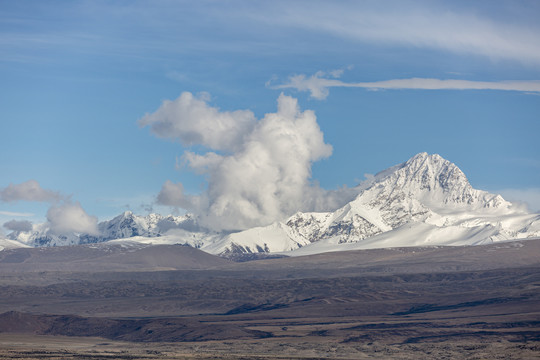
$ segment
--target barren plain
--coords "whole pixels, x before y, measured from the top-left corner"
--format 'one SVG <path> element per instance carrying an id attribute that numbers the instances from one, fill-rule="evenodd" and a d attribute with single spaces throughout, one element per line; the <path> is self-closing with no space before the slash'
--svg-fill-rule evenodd
<path id="1" fill-rule="evenodd" d="M 330 253 L 310 256 L 235 262 L 212 256 L 185 246 L 130 247 L 108 244 L 78 247 L 4 250 L 0 254 L 0 358 L 41 359 L 330 359 L 392 358 L 403 359 L 535 359 L 540 357 L 540 239 L 479 246 L 403 248 Z"/>

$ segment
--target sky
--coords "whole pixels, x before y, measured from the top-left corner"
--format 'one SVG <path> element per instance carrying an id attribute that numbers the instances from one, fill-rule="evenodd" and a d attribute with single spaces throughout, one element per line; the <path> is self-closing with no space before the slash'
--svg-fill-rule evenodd
<path id="1" fill-rule="evenodd" d="M 0 224 L 4 233 L 45 222 L 59 234 L 68 231 L 96 233 L 96 223 L 128 210 L 143 215 L 153 212 L 168 214 L 196 213 L 204 225 L 219 230 L 232 230 L 270 223 L 300 210 L 329 210 L 345 203 L 353 194 L 350 189 L 372 174 L 403 162 L 420 152 L 437 153 L 462 169 L 474 188 L 502 194 L 506 199 L 526 203 L 532 211 L 540 211 L 540 3 L 536 1 L 172 1 L 0 1 Z"/>

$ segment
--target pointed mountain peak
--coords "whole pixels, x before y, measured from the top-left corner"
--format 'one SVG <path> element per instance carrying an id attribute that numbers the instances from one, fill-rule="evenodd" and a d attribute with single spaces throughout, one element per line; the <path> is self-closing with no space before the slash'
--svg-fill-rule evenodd
<path id="1" fill-rule="evenodd" d="M 406 162 L 408 162 L 418 160 L 424 160 L 429 157 L 434 156 L 441 157 L 437 154 L 430 155 L 426 152 L 422 152 L 415 155 Z"/>
<path id="2" fill-rule="evenodd" d="M 436 164 L 441 163 L 452 163 L 441 156 L 438 154 L 428 154 L 427 152 L 423 152 L 417 154 L 404 163 L 407 163 L 405 164 L 420 163 Z"/>
<path id="3" fill-rule="evenodd" d="M 390 168 L 376 175 L 377 180 L 366 190 L 366 194 L 361 193 L 359 197 L 364 198 L 370 193 L 369 197 L 379 199 L 378 201 L 392 202 L 398 200 L 402 202 L 406 199 L 415 199 L 429 208 L 436 209 L 443 207 L 469 205 L 480 208 L 498 208 L 507 207 L 511 205 L 498 195 L 488 193 L 484 191 L 473 189 L 464 173 L 454 164 L 437 154 L 428 154 L 424 152 L 416 155 L 404 163 Z"/>
<path id="4" fill-rule="evenodd" d="M 456 188 L 462 191 L 471 187 L 466 176 L 456 165 L 436 154 L 431 155 L 424 152 L 416 155 L 404 163 L 391 176 L 396 177 L 396 186 L 401 187 L 407 187 L 412 186 L 418 190 L 433 190 L 440 189 L 446 192 Z"/>
<path id="5" fill-rule="evenodd" d="M 102 223 L 106 223 L 110 225 L 116 223 L 124 222 L 129 219 L 133 219 L 135 215 L 130 211 L 126 211 L 124 212 L 119 214 L 113 218 L 109 220 L 106 220 Z"/>
<path id="6" fill-rule="evenodd" d="M 404 163 L 403 162 L 402 167 L 409 167 L 419 169 L 425 167 L 437 168 L 442 167 L 455 166 L 454 164 L 437 154 L 430 154 L 423 152 L 414 156 Z"/>

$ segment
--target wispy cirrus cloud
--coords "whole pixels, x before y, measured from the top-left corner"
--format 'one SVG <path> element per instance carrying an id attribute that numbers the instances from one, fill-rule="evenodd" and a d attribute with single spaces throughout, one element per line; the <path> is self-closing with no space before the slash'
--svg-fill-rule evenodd
<path id="1" fill-rule="evenodd" d="M 267 86 L 274 89 L 294 89 L 298 91 L 308 91 L 313 98 L 321 100 L 326 98 L 329 93 L 329 88 L 336 87 L 363 88 L 372 90 L 395 89 L 440 90 L 485 90 L 516 91 L 534 93 L 540 94 L 540 80 L 518 81 L 519 80 L 497 81 L 477 81 L 454 79 L 418 78 L 394 79 L 371 82 L 345 82 L 335 78 L 332 74 L 326 74 L 325 72 L 319 71 L 313 75 L 307 76 L 303 74 L 295 75 L 289 77 L 288 81 L 282 84 L 274 85 L 268 82 Z"/>
<path id="2" fill-rule="evenodd" d="M 323 1 L 311 0 L 259 2 L 232 1 L 220 2 L 202 0 L 195 2 L 161 2 L 156 6 L 154 2 L 146 1 L 131 2 L 129 7 L 122 3 L 106 1 L 96 1 L 89 3 L 69 2 L 53 7 L 38 1 L 32 3 L 36 16 L 29 12 L 21 18 L 19 5 L 10 4 L 0 16 L 1 22 L 10 24 L 11 31 L 0 36 L 0 45 L 4 46 L 3 60 L 20 61 L 36 61 L 36 57 L 27 56 L 37 50 L 45 50 L 38 59 L 49 58 L 48 51 L 61 51 L 70 54 L 107 49 L 106 56 L 175 56 L 179 53 L 197 53 L 219 49 L 236 52 L 265 51 L 269 48 L 295 47 L 296 41 L 283 42 L 283 33 L 295 37 L 327 35 L 348 41 L 392 47 L 400 46 L 409 48 L 426 49 L 515 61 L 536 65 L 540 64 L 540 44 L 537 40 L 540 33 L 539 21 L 527 20 L 540 11 L 537 4 L 512 2 L 513 16 L 494 16 L 493 13 L 503 13 L 508 5 L 500 2 L 475 3 L 469 6 L 432 1 Z M 216 38 L 216 30 L 233 36 Z M 131 36 L 140 29 L 144 29 L 144 36 Z M 122 23 L 122 27 L 102 25 L 109 23 Z M 253 41 L 253 34 L 257 34 L 259 41 Z M 94 23 L 96 17 L 100 22 Z"/>
<path id="3" fill-rule="evenodd" d="M 496 3 L 480 12 L 481 6 L 473 12 L 470 8 L 455 6 L 429 1 L 397 1 L 365 2 L 318 2 L 316 6 L 304 6 L 294 3 L 276 16 L 265 16 L 265 21 L 283 26 L 289 26 L 353 41 L 375 44 L 385 46 L 399 46 L 422 49 L 431 49 L 461 54 L 486 56 L 495 60 L 505 59 L 530 64 L 540 64 L 540 44 L 537 39 L 540 33 L 540 27 L 537 21 L 524 22 L 532 13 L 540 11 L 536 5 L 515 4 L 512 8 L 513 14 L 523 22 L 514 22 L 510 16 L 493 16 L 494 13 L 506 11 L 503 4 Z"/>
<path id="4" fill-rule="evenodd" d="M 15 217 L 31 217 L 35 215 L 32 213 L 22 212 L 4 211 L 0 211 L 0 215 Z"/>

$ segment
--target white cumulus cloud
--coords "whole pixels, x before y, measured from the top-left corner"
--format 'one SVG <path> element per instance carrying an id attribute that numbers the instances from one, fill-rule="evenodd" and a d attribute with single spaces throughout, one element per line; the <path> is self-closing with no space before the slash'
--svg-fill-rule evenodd
<path id="1" fill-rule="evenodd" d="M 207 105 L 208 94 L 201 94 L 198 98 L 189 92 L 183 92 L 177 99 L 164 101 L 157 111 L 151 114 L 146 114 L 139 122 L 139 126 L 150 126 L 152 133 L 161 138 L 179 139 L 186 146 L 198 144 L 203 145 L 211 149 L 228 151 L 235 150 L 245 134 L 250 132 L 256 121 L 254 114 L 248 110 L 239 110 L 231 112 L 222 112 L 217 108 Z"/>
<path id="2" fill-rule="evenodd" d="M 55 202 L 63 200 L 65 197 L 60 194 L 60 193 L 42 188 L 36 180 L 29 180 L 19 184 L 10 184 L 6 187 L 0 190 L 0 200 L 4 202 L 30 201 L 33 202 Z"/>
<path id="3" fill-rule="evenodd" d="M 49 229 L 49 231 L 57 235 L 64 235 L 74 233 L 83 233 L 93 235 L 98 235 L 97 218 L 89 215 L 86 212 L 78 202 L 72 202 L 69 197 L 64 195 L 59 192 L 42 188 L 40 184 L 35 180 L 29 180 L 19 184 L 11 184 L 5 188 L 0 190 L 0 200 L 4 202 L 15 202 L 19 201 L 40 202 L 47 202 L 52 204 L 47 212 L 47 222 L 41 226 Z M 11 220 L 3 225 L 7 230 L 25 232 L 32 231 L 32 224 L 28 221 Z M 3 211 L 0 214 L 12 216 L 31 216 L 32 214 Z"/>
<path id="4" fill-rule="evenodd" d="M 81 233 L 93 235 L 98 235 L 99 233 L 97 226 L 97 217 L 88 215 L 78 202 L 73 203 L 66 203 L 59 205 L 55 205 L 50 208 L 47 213 L 47 218 L 50 227 L 50 231 L 58 235 L 70 233 Z"/>
<path id="5" fill-rule="evenodd" d="M 243 126 L 243 133 L 235 132 L 235 137 L 238 141 L 234 147 L 228 147 L 229 153 L 218 153 L 211 151 L 202 154 L 186 151 L 183 156 L 183 160 L 191 170 L 207 177 L 208 185 L 204 193 L 197 195 L 185 195 L 182 183 L 165 182 L 158 197 L 158 201 L 162 204 L 186 208 L 197 215 L 202 225 L 217 230 L 236 230 L 268 224 L 277 220 L 281 220 L 297 211 L 323 210 L 337 207 L 352 196 L 352 190 L 346 189 L 330 192 L 323 190 L 311 182 L 311 167 L 313 162 L 330 156 L 333 148 L 324 142 L 323 134 L 317 122 L 314 112 L 309 110 L 301 111 L 296 99 L 281 94 L 277 102 L 278 107 L 277 112 L 267 114 L 249 127 Z M 170 112 L 167 118 L 160 118 L 165 122 L 183 123 L 201 120 L 195 117 L 181 118 L 187 114 L 181 109 L 176 112 Z M 227 137 L 230 128 L 237 128 L 232 124 L 221 132 L 215 130 L 213 137 Z M 224 148 L 218 141 L 215 146 L 199 137 L 201 143 L 216 151 Z M 202 122 L 213 123 L 218 121 L 204 116 Z M 212 111 L 215 117 L 222 118 L 221 113 Z M 151 125 L 159 127 L 159 119 Z M 208 105 L 198 104 L 202 108 L 209 109 Z M 183 133 L 179 132 L 178 137 L 181 142 Z M 156 113 L 162 112 L 160 107 Z M 195 138 L 190 138 L 188 144 Z M 188 98 L 192 96 L 182 95 Z"/>

